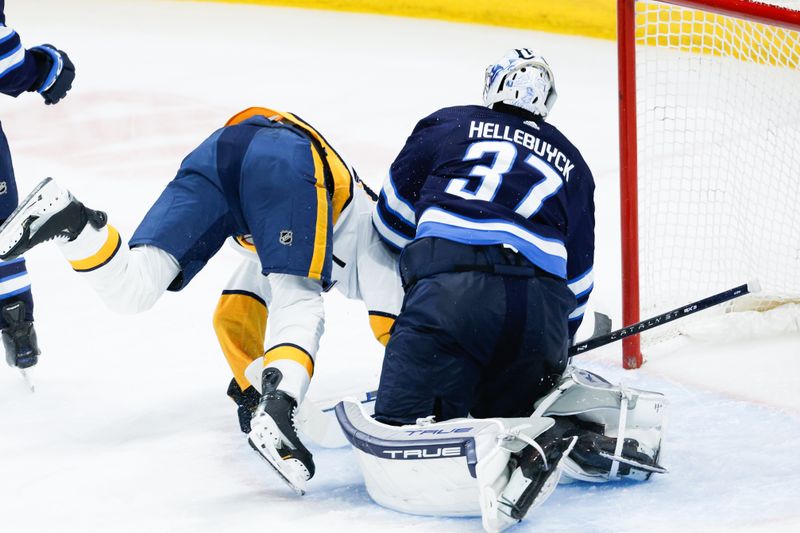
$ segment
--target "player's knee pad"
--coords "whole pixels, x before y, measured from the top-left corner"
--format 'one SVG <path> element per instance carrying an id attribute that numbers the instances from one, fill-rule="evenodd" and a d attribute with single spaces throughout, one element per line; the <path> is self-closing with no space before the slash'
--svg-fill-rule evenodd
<path id="1" fill-rule="evenodd" d="M 547 418 L 472 419 L 456 419 L 443 422 L 420 421 L 416 425 L 392 426 L 380 423 L 368 416 L 358 402 L 346 400 L 336 406 L 336 415 L 346 437 L 355 449 L 370 497 L 382 506 L 399 511 L 414 514 L 446 516 L 481 516 L 498 530 L 516 523 L 526 511 L 542 501 L 539 496 L 547 480 L 554 487 L 560 475 L 559 461 L 573 441 L 566 442 L 567 446 L 554 445 L 555 457 L 546 445 L 530 445 L 532 441 L 554 425 L 554 420 Z M 533 458 L 525 466 L 536 464 L 537 455 L 546 468 L 524 470 L 525 457 Z M 531 485 L 536 489 L 536 494 L 527 494 L 524 489 Z M 533 482 L 520 478 L 525 476 L 536 478 Z M 550 495 L 549 485 L 545 497 Z M 545 475 L 537 476 L 539 470 Z"/>
<path id="2" fill-rule="evenodd" d="M 596 374 L 576 367 L 570 367 L 557 387 L 537 402 L 534 415 L 570 419 L 576 422 L 574 433 L 580 437 L 570 456 L 564 460 L 564 475 L 569 479 L 596 482 L 602 482 L 623 478 L 642 480 L 649 478 L 652 473 L 663 473 L 667 471 L 657 464 L 660 456 L 668 404 L 666 397 L 660 393 L 614 385 Z"/>

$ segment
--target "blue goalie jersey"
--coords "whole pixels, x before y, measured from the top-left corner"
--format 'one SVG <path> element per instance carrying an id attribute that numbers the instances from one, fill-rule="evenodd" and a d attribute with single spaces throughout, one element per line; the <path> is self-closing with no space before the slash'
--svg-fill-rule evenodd
<path id="1" fill-rule="evenodd" d="M 393 163 L 381 193 L 373 221 L 381 237 L 398 251 L 415 238 L 436 237 L 472 245 L 505 245 L 513 248 L 541 269 L 566 281 L 578 300 L 577 308 L 570 316 L 570 334 L 574 335 L 581 320 L 593 283 L 594 229 L 593 176 L 577 148 L 555 127 L 541 120 L 532 120 L 519 114 L 474 105 L 444 108 L 420 121 Z"/>

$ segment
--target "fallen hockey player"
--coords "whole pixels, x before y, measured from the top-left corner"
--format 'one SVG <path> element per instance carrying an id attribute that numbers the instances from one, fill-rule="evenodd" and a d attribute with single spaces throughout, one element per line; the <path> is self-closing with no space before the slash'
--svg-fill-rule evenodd
<path id="1" fill-rule="evenodd" d="M 145 216 L 127 246 L 104 212 L 90 209 L 49 178 L 40 183 L 0 227 L 0 259 L 18 257 L 36 245 L 54 240 L 75 271 L 98 293 L 109 308 L 124 313 L 140 313 L 152 307 L 165 291 L 183 289 L 231 236 L 252 252 L 254 264 L 233 275 L 237 291 L 257 286 L 251 293 L 269 304 L 271 331 L 265 354 L 263 332 L 256 342 L 262 343 L 255 353 L 236 352 L 234 337 L 249 327 L 266 326 L 266 315 L 251 314 L 250 299 L 225 298 L 215 321 L 222 343 L 231 341 L 229 355 L 238 390 L 231 391 L 249 427 L 248 442 L 297 493 L 302 493 L 315 468 L 312 455 L 294 431 L 294 414 L 309 386 L 324 325 L 323 292 L 339 281 L 346 295 L 361 299 L 384 320 L 373 320 L 376 337 L 385 341 L 393 318 L 399 312 L 402 295 L 396 259 L 373 231 L 370 219 L 374 202 L 353 171 L 318 131 L 294 114 L 253 107 L 234 116 L 186 157 L 177 173 Z"/>

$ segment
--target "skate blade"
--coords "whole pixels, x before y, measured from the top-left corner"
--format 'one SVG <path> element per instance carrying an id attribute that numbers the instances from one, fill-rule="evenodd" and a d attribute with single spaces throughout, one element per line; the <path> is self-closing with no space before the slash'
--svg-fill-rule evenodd
<path id="1" fill-rule="evenodd" d="M 598 453 L 602 457 L 612 461 L 616 461 L 635 469 L 650 473 L 657 473 L 664 474 L 669 473 L 667 469 L 657 464 L 655 465 L 648 465 L 625 458 L 602 452 Z"/>
<path id="2" fill-rule="evenodd" d="M 279 456 L 276 449 L 270 443 L 266 443 L 255 434 L 255 432 L 251 432 L 248 438 L 248 443 L 259 455 L 278 475 L 299 497 L 305 495 L 306 480 L 302 477 L 302 473 L 293 467 L 292 463 L 286 461 Z"/>
<path id="3" fill-rule="evenodd" d="M 35 386 L 31 378 L 31 377 L 29 369 L 20 369 L 20 372 L 26 384 L 32 393 L 35 393 Z"/>
<path id="4" fill-rule="evenodd" d="M 4 259 L 13 259 L 13 257 L 4 255 L 14 248 L 22 237 L 24 230 L 21 224 L 29 217 L 30 204 L 37 195 L 46 185 L 52 181 L 52 178 L 47 177 L 38 184 L 24 199 L 0 227 L 0 257 Z"/>

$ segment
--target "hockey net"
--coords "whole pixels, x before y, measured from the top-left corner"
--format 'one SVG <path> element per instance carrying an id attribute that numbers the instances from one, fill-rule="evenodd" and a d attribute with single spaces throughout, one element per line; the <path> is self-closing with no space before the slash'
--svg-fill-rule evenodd
<path id="1" fill-rule="evenodd" d="M 768 311 L 782 305 L 800 302 L 800 11 L 739 0 L 653 1 L 621 0 L 620 33 L 621 128 L 634 128 L 622 133 L 623 275 L 623 314 L 626 325 L 757 278 L 763 292 L 739 300 L 724 310 Z M 679 333 L 678 328 L 691 326 L 691 318 L 657 329 L 642 338 L 642 348 Z M 629 368 L 641 365 L 640 348 L 633 343 L 625 346 L 624 365 Z M 631 69 L 635 70 L 635 88 L 630 81 Z"/>

